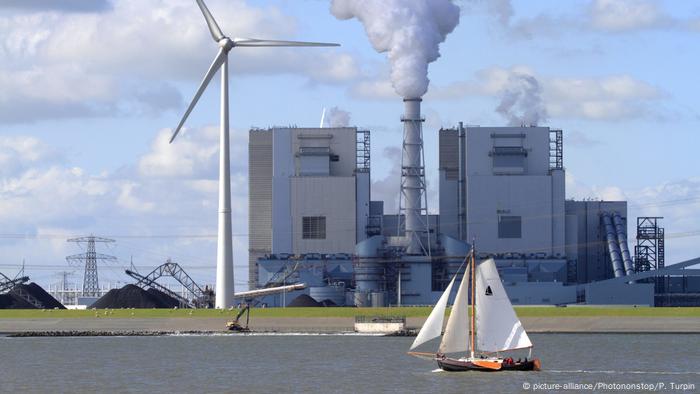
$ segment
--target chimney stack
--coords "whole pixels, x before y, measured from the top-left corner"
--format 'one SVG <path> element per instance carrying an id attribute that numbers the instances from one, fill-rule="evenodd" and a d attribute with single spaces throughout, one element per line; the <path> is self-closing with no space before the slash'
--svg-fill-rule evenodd
<path id="1" fill-rule="evenodd" d="M 413 255 L 430 255 L 430 250 L 428 234 L 427 197 L 426 191 L 425 172 L 423 150 L 422 127 L 423 119 L 420 114 L 421 98 L 404 98 L 404 115 L 402 119 L 404 126 L 404 132 L 402 158 L 401 193 L 400 198 L 404 201 L 400 206 L 399 215 L 403 212 L 406 244 L 406 254 Z"/>

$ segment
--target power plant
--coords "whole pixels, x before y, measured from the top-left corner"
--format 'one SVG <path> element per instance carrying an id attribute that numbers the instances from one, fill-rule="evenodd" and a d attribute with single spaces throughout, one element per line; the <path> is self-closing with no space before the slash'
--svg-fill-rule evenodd
<path id="1" fill-rule="evenodd" d="M 327 47 L 339 44 L 329 43 L 232 38 L 225 35 L 202 0 L 196 0 L 219 50 L 169 140 L 172 144 L 216 73 L 221 71 L 216 287 L 199 286 L 176 264 L 169 261 L 145 276 L 131 269 L 125 272 L 137 282 L 122 291 L 135 295 L 133 304 L 228 308 L 255 295 L 267 306 L 286 306 L 302 295 L 324 305 L 371 306 L 434 304 L 474 246 L 479 258 L 493 257 L 512 304 L 553 305 L 582 304 L 700 305 L 700 278 L 697 271 L 684 269 L 698 263 L 697 259 L 666 266 L 663 217 L 637 217 L 636 246 L 629 245 L 627 201 L 578 201 L 566 199 L 563 130 L 535 125 L 546 113 L 535 77 L 525 82 L 532 93 L 522 118 L 513 113 L 520 92 L 514 92 L 496 111 L 507 115 L 510 127 L 487 127 L 458 124 L 451 128 L 424 130 L 421 104 L 429 86 L 428 67 L 440 57 L 439 47 L 459 24 L 460 8 L 448 0 L 422 2 L 391 2 L 395 12 L 383 12 L 386 3 L 335 0 L 330 11 L 337 19 L 358 19 L 363 25 L 374 50 L 388 55 L 392 88 L 403 101 L 400 181 L 397 185 L 398 208 L 388 213 L 383 201 L 372 199 L 370 130 L 353 127 L 288 127 L 249 130 L 249 201 L 248 292 L 235 293 L 234 281 L 229 122 L 229 52 L 238 47 Z M 85 264 L 82 290 L 73 289 L 70 298 L 84 306 L 93 305 L 108 295 L 98 282 L 97 262 L 115 259 L 96 252 L 94 243 L 112 243 L 111 239 L 92 236 L 68 240 L 88 244 L 86 253 L 67 257 Z M 429 201 L 423 132 L 436 133 L 438 140 L 437 201 Z M 0 281 L 8 305 L 39 304 L 22 295 L 26 277 Z M 169 276 L 183 286 L 180 294 L 156 281 Z M 67 293 L 64 274 L 61 291 L 54 294 L 63 301 Z"/>
<path id="2" fill-rule="evenodd" d="M 338 306 L 432 305 L 461 264 L 473 241 L 480 258 L 493 257 L 513 305 L 613 304 L 656 305 L 689 305 L 700 301 L 700 278 L 692 270 L 682 271 L 696 260 L 664 268 L 663 230 L 656 218 L 639 218 L 647 227 L 639 227 L 635 249 L 628 243 L 626 201 L 567 201 L 565 191 L 564 143 L 562 130 L 534 126 L 500 127 L 458 126 L 454 128 L 428 131 L 439 133 L 439 214 L 428 214 L 420 107 L 421 99 L 406 99 L 402 120 L 404 127 L 399 212 L 384 212 L 384 202 L 371 200 L 369 157 L 370 131 L 353 128 L 289 128 L 251 129 L 249 142 L 250 288 L 304 282 L 308 289 L 263 298 L 268 306 L 284 306 L 303 293 L 318 301 L 331 300 Z M 656 227 L 648 228 L 651 219 Z"/>

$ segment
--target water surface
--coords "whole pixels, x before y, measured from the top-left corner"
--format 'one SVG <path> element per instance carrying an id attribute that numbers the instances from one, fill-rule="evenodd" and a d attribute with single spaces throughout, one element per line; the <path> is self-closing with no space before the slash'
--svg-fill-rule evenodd
<path id="1" fill-rule="evenodd" d="M 700 335 L 676 334 L 531 334 L 544 369 L 540 372 L 476 373 L 472 372 L 458 373 L 437 372 L 435 363 L 405 355 L 413 339 L 364 336 L 296 335 L 128 337 L 30 338 L 0 338 L 0 392 L 167 392 L 172 393 L 197 392 L 264 393 L 289 392 L 318 393 L 349 392 L 369 393 L 378 392 L 432 392 L 449 393 L 480 392 L 489 393 L 530 392 L 537 384 L 663 383 L 666 390 L 673 384 L 695 384 L 695 392 L 700 391 Z M 523 384 L 531 386 L 529 390 L 523 390 Z"/>

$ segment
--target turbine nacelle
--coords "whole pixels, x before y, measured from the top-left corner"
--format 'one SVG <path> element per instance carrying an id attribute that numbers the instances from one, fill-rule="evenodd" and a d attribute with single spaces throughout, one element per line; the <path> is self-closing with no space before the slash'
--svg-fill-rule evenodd
<path id="1" fill-rule="evenodd" d="M 232 40 L 228 37 L 225 37 L 218 41 L 218 43 L 219 47 L 226 52 L 229 52 L 232 48 L 236 46 L 235 41 L 236 40 Z"/>

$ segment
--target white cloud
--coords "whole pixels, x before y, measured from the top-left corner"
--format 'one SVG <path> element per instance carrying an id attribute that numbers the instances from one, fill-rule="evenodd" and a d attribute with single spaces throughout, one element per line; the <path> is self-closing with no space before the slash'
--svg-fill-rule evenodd
<path id="1" fill-rule="evenodd" d="M 170 257 L 189 266 L 207 266 L 213 269 L 193 271 L 201 273 L 201 280 L 209 283 L 213 281 L 216 241 L 210 235 L 216 234 L 218 190 L 218 149 L 217 128 L 206 127 L 181 136 L 171 145 L 162 146 L 158 143 L 170 134 L 166 129 L 156 136 L 151 150 L 142 156 L 140 160 L 116 172 L 94 175 L 83 169 L 65 164 L 66 160 L 57 156 L 44 142 L 32 137 L 0 137 L 0 162 L 23 162 L 14 168 L 3 167 L 0 179 L 0 221 L 3 225 L 3 234 L 27 234 L 28 238 L 2 239 L 2 255 L 27 257 L 28 264 L 56 264 L 56 271 L 66 268 L 63 262 L 66 254 L 79 252 L 60 245 L 70 236 L 93 234 L 117 237 L 117 249 L 109 252 L 128 262 L 129 255 L 135 255 L 142 266 L 153 267 Z M 238 282 L 245 282 L 247 258 L 247 175 L 244 168 L 247 163 L 247 145 L 241 133 L 232 133 L 232 207 L 236 240 L 235 259 Z M 119 269 L 105 267 L 100 274 L 102 279 L 105 271 L 122 280 L 127 280 Z M 164 156 L 168 159 L 153 159 L 154 166 L 142 172 L 138 163 Z M 184 162 L 167 156 L 166 148 L 186 156 Z M 38 272 L 34 271 L 29 273 L 32 279 Z"/>
<path id="2" fill-rule="evenodd" d="M 145 201 L 135 195 L 135 191 L 140 185 L 133 182 L 128 182 L 121 185 L 121 190 L 116 201 L 118 205 L 131 211 L 142 212 L 148 212 L 153 210 L 155 206 L 154 202 Z"/>
<path id="3" fill-rule="evenodd" d="M 102 12 L 111 9 L 111 4 L 109 0 L 22 0 L 5 0 L 0 4 L 0 8 L 8 8 L 17 10 L 34 11 L 41 11 L 52 10 L 68 12 Z"/>
<path id="4" fill-rule="evenodd" d="M 576 178 L 569 170 L 566 174 L 566 192 L 567 198 L 572 198 L 578 200 L 591 199 L 609 201 L 626 201 L 628 198 L 627 194 L 620 187 L 603 185 L 604 186 L 594 185 L 590 186 L 576 179 Z"/>
<path id="5" fill-rule="evenodd" d="M 175 177 L 189 179 L 215 179 L 218 175 L 219 145 L 219 126 L 210 126 L 197 129 L 183 129 L 173 143 L 169 143 L 172 133 L 172 129 L 161 129 L 151 145 L 151 150 L 140 158 L 137 166 L 140 176 L 155 178 L 168 178 Z M 248 133 L 234 129 L 229 131 L 232 171 L 242 170 L 247 165 L 247 143 Z"/>
<path id="6" fill-rule="evenodd" d="M 0 69 L 0 122 L 22 122 L 57 118 L 129 114 L 156 113 L 181 107 L 182 98 L 172 84 L 176 81 L 199 82 L 218 46 L 212 40 L 196 3 L 188 0 L 118 0 L 109 12 L 95 13 L 74 13 L 58 12 L 58 6 L 46 12 L 0 15 L 0 55 L 3 59 Z M 295 74 L 314 82 L 333 83 L 355 79 L 359 74 L 359 68 L 354 56 L 331 49 L 272 49 L 258 48 L 237 50 L 231 53 L 233 72 L 249 74 Z M 298 34 L 297 20 L 284 14 L 278 7 L 251 5 L 247 0 L 211 1 L 209 6 L 225 33 L 231 36 L 295 39 Z"/>
<path id="7" fill-rule="evenodd" d="M 660 2 L 648 0 L 591 0 L 579 6 L 573 6 L 573 12 L 562 14 L 555 14 L 547 12 L 542 12 L 526 16 L 516 17 L 512 1 L 508 0 L 485 1 L 481 0 L 461 0 L 468 5 L 467 9 L 489 15 L 495 18 L 506 34 L 508 39 L 531 39 L 535 37 L 557 39 L 564 34 L 599 33 L 609 34 L 628 33 L 656 29 L 699 30 L 697 20 L 673 16 L 666 11 Z"/>
<path id="8" fill-rule="evenodd" d="M 183 130 L 173 144 L 169 143 L 172 133 L 172 129 L 164 129 L 160 131 L 151 146 L 151 151 L 142 157 L 138 164 L 139 173 L 143 176 L 150 177 L 200 177 L 204 176 L 211 177 L 217 169 L 215 160 L 219 152 L 217 131 L 214 127 L 202 130 L 195 130 L 191 133 L 187 130 Z"/>
<path id="9" fill-rule="evenodd" d="M 548 108 L 553 116 L 571 116 L 599 120 L 614 120 L 626 118 L 652 116 L 656 114 L 648 104 L 663 97 L 663 92 L 643 81 L 637 80 L 627 75 L 618 75 L 599 78 L 553 78 L 545 82 L 545 96 L 548 103 Z"/>
<path id="10" fill-rule="evenodd" d="M 8 176 L 16 173 L 38 163 L 45 164 L 49 162 L 54 162 L 58 160 L 58 155 L 38 139 L 34 137 L 24 136 L 0 136 L 0 176 Z"/>
<path id="11" fill-rule="evenodd" d="M 654 2 L 642 0 L 596 0 L 591 3 L 589 10 L 590 23 L 594 28 L 605 31 L 619 32 L 646 29 L 668 26 L 673 23 L 672 19 Z"/>
<path id="12" fill-rule="evenodd" d="M 628 75 L 618 75 L 581 78 L 542 76 L 525 66 L 516 66 L 509 68 L 493 67 L 478 71 L 473 80 L 455 82 L 449 85 L 435 87 L 427 94 L 430 99 L 441 99 L 452 100 L 467 96 L 501 96 L 509 84 L 509 80 L 517 75 L 530 75 L 536 78 L 542 86 L 541 91 L 547 113 L 553 117 L 567 117 L 597 120 L 617 120 L 629 118 L 659 116 L 658 112 L 653 109 L 651 104 L 663 98 L 664 93 L 652 85 Z"/>

